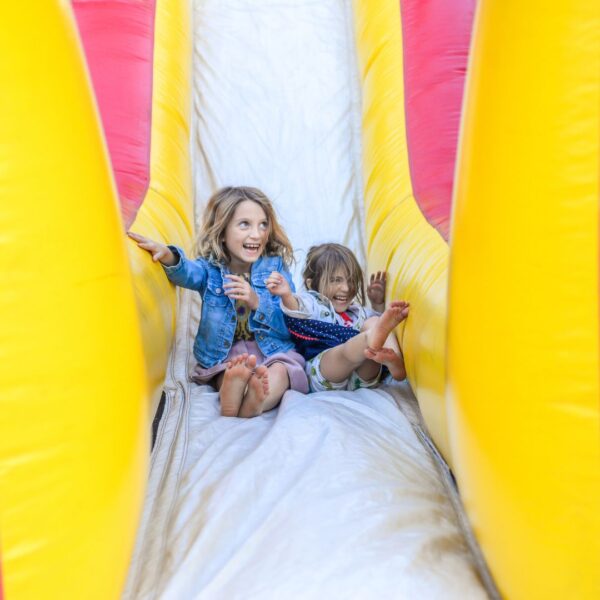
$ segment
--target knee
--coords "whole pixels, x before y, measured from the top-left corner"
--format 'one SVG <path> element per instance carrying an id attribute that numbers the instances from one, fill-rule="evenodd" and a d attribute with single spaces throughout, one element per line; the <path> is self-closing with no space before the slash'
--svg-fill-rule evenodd
<path id="1" fill-rule="evenodd" d="M 268 367 L 269 377 L 269 381 L 271 386 L 276 383 L 280 381 L 284 383 L 289 385 L 289 382 L 287 369 L 284 364 L 280 363 L 275 363 Z"/>

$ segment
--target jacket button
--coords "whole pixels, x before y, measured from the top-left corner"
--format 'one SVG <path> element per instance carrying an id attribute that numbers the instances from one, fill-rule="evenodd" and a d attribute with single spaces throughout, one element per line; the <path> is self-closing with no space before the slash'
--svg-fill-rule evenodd
<path id="1" fill-rule="evenodd" d="M 216 294 L 221 294 L 222 290 L 221 288 L 216 288 L 215 290 Z"/>
<path id="2" fill-rule="evenodd" d="M 263 314 L 260 314 L 258 318 L 259 318 L 260 321 L 264 321 L 264 317 L 265 318 Z"/>

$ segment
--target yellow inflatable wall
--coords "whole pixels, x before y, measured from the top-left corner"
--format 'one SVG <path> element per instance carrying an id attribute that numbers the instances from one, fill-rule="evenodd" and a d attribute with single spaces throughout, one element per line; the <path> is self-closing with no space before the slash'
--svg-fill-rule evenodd
<path id="1" fill-rule="evenodd" d="M 540 5 L 509 0 L 480 3 L 463 122 L 461 155 L 457 171 L 449 303 L 449 422 L 453 461 L 463 500 L 493 574 L 506 597 L 530 599 L 567 598 L 600 598 L 600 446 L 598 314 L 600 151 L 600 5 L 583 0 Z"/>
<path id="2" fill-rule="evenodd" d="M 409 377 L 433 440 L 455 472 L 465 509 L 502 596 L 513 599 L 600 598 L 600 449 L 598 323 L 599 217 L 600 7 L 585 0 L 542 6 L 509 0 L 485 0 L 478 2 L 454 198 L 454 215 L 450 248 L 425 220 L 414 200 L 407 145 L 402 2 L 356 0 L 356 28 L 363 86 L 364 174 L 370 261 L 375 265 L 386 264 L 393 276 L 392 296 L 411 300 L 411 317 L 398 333 L 406 353 Z"/>
<path id="3" fill-rule="evenodd" d="M 0 382 L 0 517 L 0 577 L 6 599 L 79 598 L 104 600 L 120 597 L 131 553 L 147 476 L 150 423 L 159 400 L 174 327 L 175 292 L 142 252 L 132 251 L 129 259 L 110 165 L 70 3 L 54 0 L 30 7 L 14 2 L 1 3 L 0 18 L 4 30 L 0 40 L 2 88 L 11 92 L 0 94 L 0 140 L 3 155 L 0 254 L 3 273 Z M 132 229 L 189 247 L 193 224 L 188 146 L 189 136 L 191 51 L 189 3 L 158 0 L 155 14 L 150 184 Z"/>
<path id="4" fill-rule="evenodd" d="M 600 425 L 598 399 L 598 238 L 600 71 L 600 8 L 585 0 L 541 6 L 509 0 L 482 0 L 477 15 L 461 141 L 450 246 L 423 217 L 416 200 L 407 159 L 402 18 L 399 0 L 355 0 L 356 34 L 364 96 L 363 136 L 366 209 L 370 266 L 389 270 L 392 297 L 411 301 L 411 317 L 398 332 L 405 351 L 410 381 L 432 438 L 455 472 L 468 516 L 502 594 L 510 599 L 600 598 Z M 53 0 L 30 10 L 15 2 L 1 4 L 2 38 L 2 86 L 11 93 L 0 95 L 0 141 L 3 154 L 0 253 L 4 283 L 0 303 L 2 312 L 0 378 L 0 560 L 5 599 L 118 598 L 124 581 L 144 491 L 151 420 L 159 398 L 174 325 L 175 293 L 144 252 L 126 250 L 113 179 L 69 4 Z M 191 54 L 189 1 L 159 0 L 156 4 L 150 188 L 131 229 L 189 247 L 193 220 L 188 146 Z"/>
<path id="5" fill-rule="evenodd" d="M 43 2 L 26 11 L 21 3 L 3 2 L 0 9 L 3 92 L 0 96 L 1 184 L 2 189 L 0 270 L 3 274 L 0 376 L 1 552 L 4 594 L 9 599 L 80 598 L 104 600 L 118 597 L 132 547 L 144 487 L 148 450 L 147 381 L 134 295 L 112 175 L 70 10 L 61 2 Z"/>

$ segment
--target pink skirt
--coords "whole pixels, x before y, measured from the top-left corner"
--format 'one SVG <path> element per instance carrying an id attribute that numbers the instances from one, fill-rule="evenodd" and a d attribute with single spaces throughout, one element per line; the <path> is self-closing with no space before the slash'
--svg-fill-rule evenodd
<path id="1" fill-rule="evenodd" d="M 233 344 L 226 358 L 223 362 L 208 368 L 203 368 L 198 364 L 195 368 L 191 380 L 199 384 L 210 384 L 216 375 L 226 370 L 226 362 L 244 353 L 256 355 L 257 359 L 257 365 L 269 366 L 275 363 L 282 363 L 286 368 L 290 382 L 290 389 L 303 393 L 308 393 L 309 389 L 307 377 L 304 370 L 305 362 L 304 358 L 298 353 L 292 350 L 282 353 L 277 353 L 267 357 L 263 355 L 258 345 L 255 341 L 245 341 L 241 340 Z"/>

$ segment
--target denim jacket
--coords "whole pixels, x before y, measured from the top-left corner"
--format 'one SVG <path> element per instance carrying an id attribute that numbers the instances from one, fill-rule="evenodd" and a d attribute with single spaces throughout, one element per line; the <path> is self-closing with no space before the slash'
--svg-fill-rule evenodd
<path id="1" fill-rule="evenodd" d="M 224 361 L 232 347 L 237 321 L 235 300 L 225 295 L 224 285 L 224 276 L 230 273 L 229 268 L 224 264 L 205 258 L 187 259 L 180 247 L 168 246 L 179 259 L 175 266 L 162 266 L 170 281 L 179 286 L 199 291 L 202 298 L 201 318 L 194 344 L 194 356 L 203 368 L 208 368 Z M 290 273 L 279 256 L 262 256 L 251 267 L 250 282 L 259 299 L 259 307 L 250 313 L 248 324 L 262 353 L 267 356 L 280 352 L 285 352 L 294 348 L 280 306 L 280 298 L 272 295 L 266 288 L 265 281 L 272 271 L 279 271 L 285 276 L 294 291 L 294 287 Z"/>

